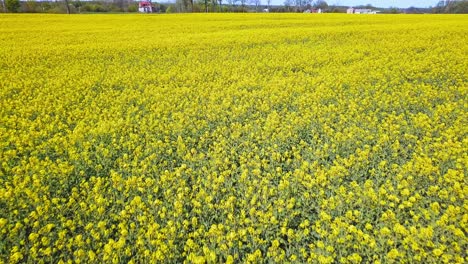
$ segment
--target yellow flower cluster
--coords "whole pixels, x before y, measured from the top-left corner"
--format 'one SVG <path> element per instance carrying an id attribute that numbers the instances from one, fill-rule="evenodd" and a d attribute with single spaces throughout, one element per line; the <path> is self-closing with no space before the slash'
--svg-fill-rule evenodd
<path id="1" fill-rule="evenodd" d="M 192 14 L 188 15 L 2 15 L 0 19 L 0 263 L 303 263 L 463 263 L 467 261 L 468 198 L 468 116 L 467 112 L 468 78 L 467 16 L 366 16 L 286 14 Z"/>

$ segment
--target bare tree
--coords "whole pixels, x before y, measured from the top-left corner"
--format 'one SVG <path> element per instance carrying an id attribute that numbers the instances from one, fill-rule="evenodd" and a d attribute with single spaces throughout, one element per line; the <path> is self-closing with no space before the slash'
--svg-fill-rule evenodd
<path id="1" fill-rule="evenodd" d="M 185 4 L 183 0 L 176 0 L 175 2 L 176 12 L 179 13 L 185 12 Z"/>
<path id="2" fill-rule="evenodd" d="M 231 11 L 235 11 L 236 10 L 236 6 L 239 1 L 240 0 L 227 0 L 227 1 L 230 6 Z"/>
<path id="3" fill-rule="evenodd" d="M 68 14 L 72 13 L 70 11 L 70 5 L 68 0 L 65 0 L 66 10 L 67 10 L 67 14 Z"/>
<path id="4" fill-rule="evenodd" d="M 122 11 L 126 11 L 127 9 L 127 2 L 124 0 L 113 0 L 113 3 Z"/>
<path id="5" fill-rule="evenodd" d="M 7 13 L 6 5 L 5 4 L 5 0 L 2 0 L 2 4 L 3 12 L 6 13 Z"/>
<path id="6" fill-rule="evenodd" d="M 319 8 L 324 10 L 324 9 L 328 8 L 328 5 L 326 1 L 322 0 L 317 0 L 314 5 L 314 7 Z"/>
<path id="7" fill-rule="evenodd" d="M 251 4 L 255 5 L 255 10 L 256 12 L 260 11 L 258 9 L 261 4 L 261 0 L 251 0 Z"/>
<path id="8" fill-rule="evenodd" d="M 284 5 L 288 12 L 290 12 L 290 9 L 293 3 L 292 0 L 285 0 Z"/>
<path id="9" fill-rule="evenodd" d="M 268 9 L 270 9 L 271 4 L 272 0 L 267 0 Z"/>
<path id="10" fill-rule="evenodd" d="M 216 12 L 217 8 L 217 4 L 218 4 L 217 0 L 211 0 L 210 2 L 211 10 L 212 12 Z"/>
<path id="11" fill-rule="evenodd" d="M 242 9 L 242 12 L 245 12 L 245 5 L 247 0 L 240 0 Z"/>
<path id="12" fill-rule="evenodd" d="M 303 11 L 302 10 L 303 2 L 303 0 L 295 0 L 296 12 L 300 11 L 299 12 Z"/>
<path id="13" fill-rule="evenodd" d="M 211 11 L 212 12 L 216 11 L 217 0 L 204 0 L 205 10 L 205 11 L 207 14 L 210 9 Z"/>
<path id="14" fill-rule="evenodd" d="M 187 0 L 176 0 L 175 5 L 176 3 L 177 12 L 181 13 L 184 12 L 193 12 L 193 1 Z"/>

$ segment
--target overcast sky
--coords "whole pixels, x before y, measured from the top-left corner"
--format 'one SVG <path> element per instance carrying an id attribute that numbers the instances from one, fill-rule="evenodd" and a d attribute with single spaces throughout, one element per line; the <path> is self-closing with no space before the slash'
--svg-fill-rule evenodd
<path id="1" fill-rule="evenodd" d="M 336 4 L 349 6 L 367 4 L 371 4 L 377 7 L 389 7 L 391 6 L 396 7 L 400 7 L 404 8 L 412 6 L 417 7 L 423 7 L 434 6 L 439 2 L 436 0 L 382 0 L 329 0 L 328 4 Z"/>
<path id="2" fill-rule="evenodd" d="M 362 5 L 371 4 L 376 7 L 391 7 L 389 6 L 396 7 L 405 8 L 413 6 L 416 7 L 423 7 L 436 6 L 439 0 L 324 0 L 330 5 L 353 6 L 358 5 Z M 276 4 L 283 4 L 285 0 L 272 0 Z M 262 3 L 267 1 L 266 0 L 262 0 Z"/>

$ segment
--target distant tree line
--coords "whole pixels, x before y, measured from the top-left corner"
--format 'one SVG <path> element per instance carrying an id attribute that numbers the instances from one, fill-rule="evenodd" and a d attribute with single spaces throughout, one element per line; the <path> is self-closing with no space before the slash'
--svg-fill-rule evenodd
<path id="1" fill-rule="evenodd" d="M 348 6 L 337 6 L 329 5 L 325 0 L 284 0 L 284 5 L 272 5 L 272 0 L 175 0 L 175 3 L 164 3 L 152 2 L 153 12 L 158 13 L 177 13 L 200 12 L 303 12 L 307 10 L 318 9 L 326 13 L 345 13 Z M 18 12 L 29 13 L 87 13 L 110 12 L 120 13 L 121 12 L 138 12 L 138 1 L 130 0 L 94 0 L 90 1 L 70 0 L 51 0 L 47 1 L 25 0 L 1 0 L 0 11 L 14 13 Z M 376 10 L 382 13 L 468 13 L 468 1 L 464 0 L 445 0 L 440 2 L 435 8 L 419 8 L 411 7 L 406 9 L 402 9 L 393 7 L 387 8 L 376 8 L 370 5 L 358 6 L 354 6 L 357 8 L 364 8 Z"/>
<path id="2" fill-rule="evenodd" d="M 467 14 L 468 12 L 468 1 L 464 0 L 460 1 L 460 0 L 456 1 L 452 0 L 448 0 L 446 1 L 440 1 L 437 6 L 433 8 L 433 12 L 436 13 L 450 13 Z"/>
<path id="3" fill-rule="evenodd" d="M 24 13 L 86 13 L 113 12 L 117 13 L 124 12 L 138 12 L 138 2 L 132 1 L 117 0 L 113 1 L 84 1 L 74 0 L 52 1 L 44 1 L 28 0 L 24 1 L 14 0 L 0 0 L 5 2 L 6 11 L 11 13 L 15 13 L 19 12 Z M 5 12 L 5 8 L 4 7 L 2 11 Z M 155 4 L 156 7 L 159 4 Z"/>

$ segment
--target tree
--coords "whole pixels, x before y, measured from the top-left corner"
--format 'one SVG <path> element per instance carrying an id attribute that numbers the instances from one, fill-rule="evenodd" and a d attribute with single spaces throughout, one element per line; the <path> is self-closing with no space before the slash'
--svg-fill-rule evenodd
<path id="1" fill-rule="evenodd" d="M 290 12 L 290 9 L 293 3 L 292 0 L 285 0 L 284 5 L 287 12 Z"/>
<path id="2" fill-rule="evenodd" d="M 120 12 L 128 10 L 127 9 L 127 1 L 123 0 L 113 0 L 113 3 L 116 5 Z"/>
<path id="3" fill-rule="evenodd" d="M 453 13 L 463 14 L 467 14 L 468 12 L 468 2 L 466 1 L 460 1 L 456 3 L 453 9 Z"/>
<path id="4" fill-rule="evenodd" d="M 81 11 L 81 6 L 82 8 L 83 4 L 82 2 L 78 0 L 79 1 L 75 1 L 74 0 L 73 5 L 78 11 L 79 14 Z"/>
<path id="5" fill-rule="evenodd" d="M 437 5 L 437 6 L 432 9 L 432 12 L 437 13 L 461 13 L 465 14 L 468 13 L 468 1 L 461 1 L 448 0 L 444 1 L 440 1 Z"/>
<path id="6" fill-rule="evenodd" d="M 398 14 L 399 12 L 398 8 L 396 7 L 389 7 L 388 13 L 389 12 L 391 14 Z"/>
<path id="7" fill-rule="evenodd" d="M 177 12 L 193 12 L 193 0 L 176 0 L 176 6 Z"/>
<path id="8" fill-rule="evenodd" d="M 21 5 L 19 0 L 5 0 L 6 10 L 7 10 L 14 13 L 18 12 Z"/>
<path id="9" fill-rule="evenodd" d="M 5 0 L 1 0 L 2 2 L 2 6 L 3 12 L 5 12 L 6 14 L 7 11 L 5 3 Z"/>
<path id="10" fill-rule="evenodd" d="M 180 0 L 176 0 L 175 3 L 175 9 L 177 13 L 187 12 L 186 11 L 186 6 L 185 2 L 187 1 Z"/>
<path id="11" fill-rule="evenodd" d="M 23 12 L 34 13 L 38 11 L 38 5 L 36 1 L 34 0 L 27 0 L 24 4 L 23 8 Z"/>
<path id="12" fill-rule="evenodd" d="M 326 1 L 321 0 L 317 0 L 314 5 L 314 7 L 319 8 L 323 10 L 329 7 L 328 6 L 328 5 Z"/>
<path id="13" fill-rule="evenodd" d="M 72 13 L 70 11 L 70 4 L 68 0 L 65 0 L 66 10 L 67 10 L 67 14 L 68 14 Z"/>
<path id="14" fill-rule="evenodd" d="M 245 5 L 247 0 L 240 0 L 242 9 L 242 12 L 245 12 Z"/>
<path id="15" fill-rule="evenodd" d="M 217 9 L 217 4 L 218 4 L 217 0 L 210 0 L 210 2 L 211 12 L 215 12 Z"/>
<path id="16" fill-rule="evenodd" d="M 295 0 L 296 12 L 302 12 L 303 2 L 303 0 Z"/>
<path id="17" fill-rule="evenodd" d="M 251 4 L 254 5 L 255 5 L 255 10 L 256 12 L 260 11 L 258 9 L 261 4 L 261 0 L 251 0 Z"/>
<path id="18" fill-rule="evenodd" d="M 204 12 L 208 13 L 209 12 L 216 12 L 217 8 L 218 0 L 198 0 L 198 4 L 201 6 L 203 6 Z"/>

